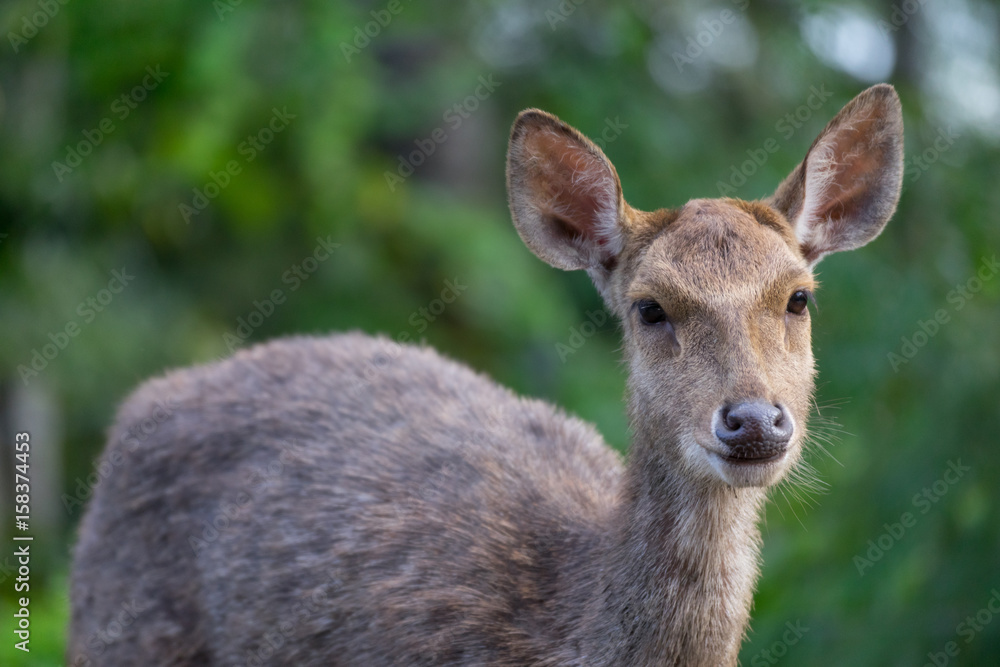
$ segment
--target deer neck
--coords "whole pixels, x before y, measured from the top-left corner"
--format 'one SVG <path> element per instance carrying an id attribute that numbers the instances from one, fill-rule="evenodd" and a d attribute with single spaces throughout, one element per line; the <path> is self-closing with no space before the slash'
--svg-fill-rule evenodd
<path id="1" fill-rule="evenodd" d="M 661 441 L 637 428 L 610 539 L 599 559 L 600 594 L 593 623 L 603 625 L 590 636 L 603 638 L 602 646 L 595 646 L 592 655 L 606 656 L 606 664 L 734 665 L 748 620 L 753 591 L 759 572 L 760 533 L 757 527 L 766 493 L 760 488 L 733 488 L 716 483 L 696 483 L 680 475 L 680 464 L 668 455 L 678 450 L 675 443 Z"/>

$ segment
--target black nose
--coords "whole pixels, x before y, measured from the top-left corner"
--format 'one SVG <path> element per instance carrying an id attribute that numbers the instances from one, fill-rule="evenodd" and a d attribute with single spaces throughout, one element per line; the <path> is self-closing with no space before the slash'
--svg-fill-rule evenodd
<path id="1" fill-rule="evenodd" d="M 792 421 L 783 407 L 774 405 L 761 401 L 746 401 L 733 405 L 727 405 L 720 408 L 719 418 L 716 434 L 719 440 L 730 449 L 730 458 L 750 461 L 770 459 L 783 453 L 789 442 L 794 429 Z"/>

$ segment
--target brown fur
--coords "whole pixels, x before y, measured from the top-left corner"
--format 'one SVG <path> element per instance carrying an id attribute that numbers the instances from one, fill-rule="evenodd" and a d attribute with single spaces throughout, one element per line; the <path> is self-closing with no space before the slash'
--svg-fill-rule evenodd
<path id="1" fill-rule="evenodd" d="M 114 471 L 98 486 L 80 528 L 73 566 L 70 665 L 735 665 L 758 574 L 760 535 L 756 526 L 767 491 L 799 461 L 814 382 L 808 313 L 785 312 L 791 294 L 814 287 L 810 268 L 826 253 L 863 244 L 879 233 L 898 198 L 901 143 L 898 100 L 889 86 L 877 86 L 859 96 L 829 125 L 800 166 L 768 201 L 694 200 L 675 210 L 642 213 L 625 204 L 615 170 L 597 147 L 555 117 L 532 109 L 521 114 L 512 130 L 507 179 L 515 226 L 532 251 L 559 268 L 586 270 L 623 324 L 633 442 L 625 466 L 590 426 L 540 401 L 524 399 L 430 350 L 354 334 L 282 340 L 244 350 L 224 362 L 175 372 L 145 384 L 123 405 L 103 459 Z M 784 407 L 795 431 L 779 461 L 732 464 L 712 428 L 721 406 L 752 399 Z M 141 442 L 124 435 L 166 403 L 169 415 Z M 638 302 L 660 303 L 670 322 L 647 325 L 638 318 Z"/>

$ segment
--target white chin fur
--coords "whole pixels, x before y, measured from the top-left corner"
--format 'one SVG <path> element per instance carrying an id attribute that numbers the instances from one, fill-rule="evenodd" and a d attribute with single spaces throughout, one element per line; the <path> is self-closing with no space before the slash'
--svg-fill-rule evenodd
<path id="1" fill-rule="evenodd" d="M 736 463 L 729 461 L 715 452 L 704 449 L 704 453 L 708 464 L 720 480 L 734 487 L 766 487 L 777 483 L 782 479 L 787 468 L 791 450 L 786 450 L 779 458 L 765 462 L 753 463 Z"/>

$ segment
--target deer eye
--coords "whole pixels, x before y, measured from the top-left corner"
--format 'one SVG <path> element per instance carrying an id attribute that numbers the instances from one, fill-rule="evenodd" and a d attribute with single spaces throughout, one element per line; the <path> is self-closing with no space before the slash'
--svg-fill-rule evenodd
<path id="1" fill-rule="evenodd" d="M 652 325 L 664 322 L 668 319 L 665 313 L 660 305 L 654 301 L 650 300 L 644 300 L 637 303 L 638 312 L 641 319 L 646 325 Z"/>
<path id="2" fill-rule="evenodd" d="M 809 293 L 805 290 L 797 290 L 790 298 L 787 305 L 787 312 L 798 315 L 800 315 L 805 311 L 810 299 Z"/>

